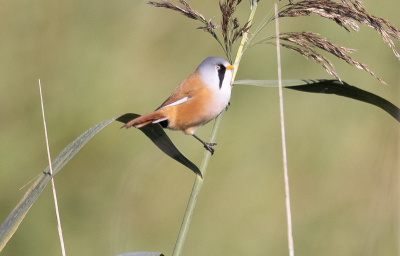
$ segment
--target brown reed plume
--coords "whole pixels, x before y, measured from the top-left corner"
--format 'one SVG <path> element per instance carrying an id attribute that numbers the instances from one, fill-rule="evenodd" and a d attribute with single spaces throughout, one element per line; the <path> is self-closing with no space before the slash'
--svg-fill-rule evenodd
<path id="1" fill-rule="evenodd" d="M 224 43 L 226 51 L 230 56 L 232 51 L 232 46 L 236 40 L 240 37 L 250 29 L 249 22 L 245 23 L 245 24 L 241 29 L 237 18 L 233 18 L 232 14 L 233 15 L 235 11 L 237 6 L 240 4 L 241 0 L 226 0 L 223 2 L 219 2 L 219 4 L 222 16 L 221 27 L 221 31 L 224 39 Z M 230 58 L 231 61 L 231 55 Z"/>
<path id="2" fill-rule="evenodd" d="M 326 0 L 306 0 L 296 3 L 291 3 L 283 10 L 279 13 L 279 17 L 291 17 L 308 16 L 311 14 L 317 15 L 334 21 L 350 33 L 350 29 L 358 32 L 359 28 L 357 22 L 372 28 L 380 34 L 385 42 L 389 44 L 396 57 L 400 60 L 400 54 L 395 50 L 395 46 L 390 37 L 392 37 L 399 41 L 400 41 L 400 31 L 396 28 L 388 21 L 384 19 L 376 17 L 367 12 L 361 1 L 355 0 L 341 0 L 342 4 Z"/>
<path id="3" fill-rule="evenodd" d="M 387 84 L 378 77 L 362 63 L 357 61 L 350 57 L 347 53 L 352 53 L 356 51 L 355 49 L 351 49 L 340 46 L 329 42 L 326 38 L 318 37 L 319 34 L 311 32 L 290 32 L 288 33 L 281 33 L 279 36 L 280 40 L 289 42 L 295 44 L 295 46 L 289 44 L 281 43 L 280 45 L 285 48 L 292 50 L 299 53 L 306 58 L 310 58 L 320 65 L 330 74 L 337 78 L 341 82 L 342 82 L 340 78 L 337 73 L 333 71 L 334 67 L 332 63 L 325 57 L 321 54 L 316 51 L 315 48 L 318 48 L 333 55 L 351 65 L 363 70 L 367 72 L 376 78 L 382 83 Z M 263 43 L 277 45 L 273 42 L 267 42 L 271 39 L 275 39 L 275 35 L 268 38 L 260 41 L 257 43 Z"/>
<path id="4" fill-rule="evenodd" d="M 161 7 L 169 9 L 180 12 L 185 16 L 191 19 L 197 20 L 203 23 L 203 27 L 199 27 L 196 29 L 201 29 L 209 33 L 216 39 L 223 49 L 230 63 L 232 63 L 232 47 L 236 40 L 241 37 L 250 29 L 249 22 L 245 23 L 245 25 L 241 28 L 237 18 L 233 16 L 237 6 L 243 1 L 241 0 L 227 0 L 218 3 L 221 11 L 222 17 L 221 24 L 213 23 L 211 19 L 207 21 L 204 16 L 194 9 L 184 0 L 179 0 L 179 2 L 182 6 L 182 7 L 174 5 L 167 0 L 161 0 L 161 2 L 152 1 L 146 2 L 149 4 L 157 7 Z M 217 28 L 221 28 L 221 33 L 224 40 L 223 45 L 218 37 L 215 32 Z"/>
<path id="5" fill-rule="evenodd" d="M 331 20 L 343 28 L 348 32 L 351 30 L 358 32 L 359 28 L 358 23 L 374 29 L 380 34 L 384 42 L 386 42 L 392 50 L 395 56 L 400 60 L 400 55 L 396 50 L 392 37 L 400 42 L 400 31 L 396 28 L 388 21 L 384 19 L 376 17 L 367 12 L 361 1 L 357 0 L 341 0 L 341 4 L 330 0 L 304 0 L 298 2 L 290 1 L 278 14 L 279 18 L 286 17 L 293 17 L 308 16 L 312 14 Z M 363 64 L 355 60 L 345 53 L 355 52 L 355 50 L 338 46 L 327 41 L 326 38 L 319 38 L 316 34 L 309 32 L 302 32 L 300 33 L 285 33 L 281 35 L 281 39 L 294 43 L 299 47 L 284 45 L 282 46 L 298 52 L 307 58 L 309 57 L 322 65 L 322 59 L 327 65 L 323 66 L 328 72 L 338 78 L 337 74 L 332 71 L 333 66 L 329 62 L 316 52 L 309 49 L 315 47 L 321 49 L 330 53 L 352 65 L 367 72 L 378 79 L 380 82 L 385 83 Z"/>
<path id="6" fill-rule="evenodd" d="M 297 2 L 289 0 L 287 5 L 283 6 L 278 14 L 278 18 L 316 15 L 333 21 L 348 32 L 352 31 L 359 31 L 359 24 L 365 25 L 377 31 L 392 50 L 395 56 L 400 60 L 400 55 L 395 48 L 392 38 L 400 42 L 400 31 L 396 28 L 388 21 L 384 19 L 376 17 L 370 14 L 359 0 L 340 0 L 340 2 L 335 2 L 331 0 L 302 0 Z M 249 21 L 241 27 L 238 20 L 234 15 L 237 7 L 243 0 L 220 0 L 219 5 L 222 17 L 220 24 L 212 23 L 211 19 L 207 20 L 199 12 L 194 9 L 184 0 L 178 0 L 182 7 L 172 4 L 167 0 L 161 0 L 161 2 L 150 1 L 148 4 L 177 11 L 190 18 L 202 22 L 203 26 L 197 28 L 203 30 L 211 34 L 216 39 L 223 49 L 229 61 L 232 62 L 232 47 L 237 39 L 250 30 Z M 378 77 L 362 63 L 355 60 L 348 55 L 356 50 L 343 47 L 332 43 L 315 33 L 309 32 L 280 33 L 280 39 L 287 42 L 280 43 L 282 47 L 298 52 L 303 56 L 311 59 L 322 66 L 327 72 L 341 81 L 337 73 L 334 72 L 334 66 L 327 58 L 317 51 L 317 49 L 327 52 L 344 61 L 349 64 L 365 71 L 376 78 L 381 82 L 385 84 L 383 80 Z M 266 22 L 259 25 L 249 41 L 250 41 L 271 21 L 276 17 L 273 17 Z M 276 36 L 270 36 L 248 46 L 256 45 L 260 43 L 271 44 L 276 44 L 272 41 Z M 219 39 L 215 32 L 219 27 L 223 38 L 223 44 Z"/>

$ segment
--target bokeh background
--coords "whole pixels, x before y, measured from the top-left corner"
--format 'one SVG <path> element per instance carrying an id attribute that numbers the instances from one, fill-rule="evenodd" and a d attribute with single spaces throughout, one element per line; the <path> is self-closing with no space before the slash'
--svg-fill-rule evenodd
<path id="1" fill-rule="evenodd" d="M 221 48 L 210 35 L 194 28 L 202 25 L 175 12 L 146 5 L 144 1 L 125 0 L 115 1 L 53 1 L 1 0 L 0 5 L 0 85 L 0 219 L 2 223 L 26 191 L 18 189 L 47 167 L 47 159 L 37 79 L 41 78 L 51 152 L 53 158 L 68 144 L 90 127 L 102 121 L 128 112 L 147 113 L 158 107 L 179 83 L 190 74 L 206 56 L 224 56 Z M 311 94 L 284 90 L 288 156 L 294 237 L 296 255 L 397 255 L 399 248 L 399 123 L 386 113 L 374 106 L 335 96 Z M 55 177 L 67 255 L 109 255 L 137 251 L 159 251 L 171 256 L 195 176 L 192 172 L 162 153 L 138 130 L 120 130 L 120 122 L 108 126 L 91 140 Z M 287 255 L 286 224 L 277 90 L 239 85 L 234 87 L 230 107 L 224 118 L 217 140 L 216 153 L 211 159 L 184 249 L 183 255 Z M 359 33 L 348 33 L 332 22 L 316 17 L 280 19 L 281 32 L 310 31 L 319 33 L 335 43 L 359 50 L 352 57 L 364 63 L 389 85 L 384 85 L 368 74 L 333 58 L 336 70 L 343 80 L 399 105 L 400 63 L 375 31 L 362 26 Z M 3 251 L 1 255 L 61 255 L 51 191 L 48 185 Z M 248 50 L 243 57 L 237 79 L 277 79 L 275 47 L 263 45 Z M 331 78 L 320 66 L 289 50 L 282 50 L 283 79 Z M 399 0 L 364 0 L 365 7 L 374 15 L 388 19 L 400 29 Z M 200 165 L 204 150 L 196 140 L 179 132 L 166 131 L 178 148 L 195 163 Z M 221 21 L 217 0 L 192 1 L 191 5 L 206 17 Z M 255 18 L 255 25 L 272 9 L 274 1 L 261 0 Z M 240 22 L 245 23 L 249 10 L 248 1 L 243 1 L 237 12 Z M 208 124 L 196 133 L 202 138 L 207 139 L 213 124 Z M 274 24 L 263 29 L 262 36 L 274 34 Z"/>

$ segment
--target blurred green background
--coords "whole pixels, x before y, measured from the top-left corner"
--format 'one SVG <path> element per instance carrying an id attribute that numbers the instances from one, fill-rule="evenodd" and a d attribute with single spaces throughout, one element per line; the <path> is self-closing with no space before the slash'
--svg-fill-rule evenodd
<path id="1" fill-rule="evenodd" d="M 91 126 L 102 121 L 128 112 L 147 113 L 159 106 L 179 83 L 190 74 L 205 57 L 214 55 L 224 57 L 220 47 L 211 36 L 195 28 L 201 24 L 171 11 L 146 5 L 144 1 L 96 1 L 2 0 L 0 4 L 0 72 L 1 76 L 0 99 L 0 170 L 0 219 L 2 223 L 27 190 L 17 190 L 47 167 L 47 160 L 37 79 L 41 78 L 51 153 L 53 158 L 69 143 Z M 287 144 L 295 249 L 297 255 L 396 255 L 399 247 L 399 123 L 386 113 L 374 106 L 344 98 L 284 90 Z M 135 251 L 158 251 L 171 255 L 194 179 L 193 173 L 165 155 L 137 130 L 120 130 L 120 122 L 110 125 L 91 140 L 64 168 L 55 178 L 67 255 L 112 255 Z M 183 253 L 187 255 L 287 255 L 286 224 L 277 90 L 238 85 L 233 90 L 230 108 L 224 117 L 217 140 L 216 153 L 211 160 Z M 280 19 L 281 32 L 304 31 L 317 32 L 334 42 L 358 50 L 352 57 L 364 63 L 389 85 L 383 85 L 370 75 L 329 56 L 343 80 L 399 105 L 400 63 L 376 32 L 364 26 L 358 32 L 347 33 L 333 22 L 314 17 Z M 35 204 L 3 251 L 1 255 L 61 255 L 51 192 L 49 185 Z M 275 47 L 257 46 L 245 52 L 236 79 L 277 79 Z M 291 51 L 282 50 L 283 79 L 332 78 L 318 65 Z M 399 0 L 376 1 L 364 0 L 365 7 L 373 14 L 387 19 L 400 29 Z M 199 166 L 204 150 L 198 142 L 180 132 L 166 132 L 183 153 Z M 206 17 L 221 21 L 217 0 L 192 1 L 192 6 Z M 255 25 L 272 9 L 274 2 L 261 0 L 257 11 Z M 248 1 L 243 1 L 236 12 L 242 25 L 248 17 Z M 201 138 L 207 139 L 213 124 L 208 124 L 196 133 Z M 267 37 L 275 32 L 272 23 L 261 34 Z"/>

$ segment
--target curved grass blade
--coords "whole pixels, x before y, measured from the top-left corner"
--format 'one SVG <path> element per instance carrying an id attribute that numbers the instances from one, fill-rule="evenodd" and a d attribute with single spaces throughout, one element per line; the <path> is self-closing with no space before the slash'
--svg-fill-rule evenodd
<path id="1" fill-rule="evenodd" d="M 48 166 L 30 187 L 16 207 L 12 211 L 0 227 L 0 253 L 6 244 L 13 235 L 29 210 L 42 192 L 50 180 L 91 138 L 106 126 L 116 120 L 123 122 L 127 122 L 138 116 L 137 114 L 126 114 L 124 115 L 107 120 L 95 125 L 86 131 L 61 151 L 61 152 L 52 162 L 53 175 L 51 177 Z M 139 129 L 165 153 L 182 164 L 190 169 L 201 177 L 201 172 L 192 162 L 182 155 L 162 129 L 160 125 L 156 124 L 151 124 Z"/>
<path id="2" fill-rule="evenodd" d="M 344 81 L 342 85 L 337 79 L 317 79 L 313 80 L 283 80 L 282 83 L 285 88 L 300 91 L 313 93 L 334 94 L 368 103 L 376 106 L 384 110 L 399 122 L 400 122 L 400 109 L 396 106 L 390 102 L 383 98 L 374 94 L 350 85 L 345 82 Z M 242 84 L 259 86 L 264 87 L 278 87 L 278 80 L 240 80 L 233 83 L 236 84 Z"/>
<path id="3" fill-rule="evenodd" d="M 47 167 L 31 186 L 20 201 L 0 227 L 0 252 L 15 232 L 25 216 L 33 204 L 37 199 L 47 184 L 52 179 L 49 171 L 49 167 Z M 115 120 L 117 118 L 112 118 L 96 125 L 87 130 L 65 148 L 62 151 L 52 162 L 53 176 L 97 133 L 106 126 Z"/>
<path id="4" fill-rule="evenodd" d="M 117 256 L 163 256 L 165 255 L 159 252 L 132 252 L 134 253 L 130 252 L 132 253 L 127 253 L 116 255 Z"/>
<path id="5" fill-rule="evenodd" d="M 196 174 L 202 177 L 201 173 L 197 166 L 184 156 L 175 146 L 169 138 L 163 129 L 159 124 L 155 123 L 155 124 L 152 123 L 142 127 L 140 129 L 156 146 L 166 154 L 190 169 Z M 116 119 L 118 122 L 126 123 L 139 116 L 138 114 L 128 113 Z"/>

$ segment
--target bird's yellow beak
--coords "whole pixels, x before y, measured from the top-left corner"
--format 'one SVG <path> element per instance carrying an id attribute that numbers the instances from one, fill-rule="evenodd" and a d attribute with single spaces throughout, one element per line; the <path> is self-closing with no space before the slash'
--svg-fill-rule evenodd
<path id="1" fill-rule="evenodd" d="M 234 67 L 233 65 L 230 65 L 226 67 L 227 70 L 231 70 L 235 68 Z"/>

